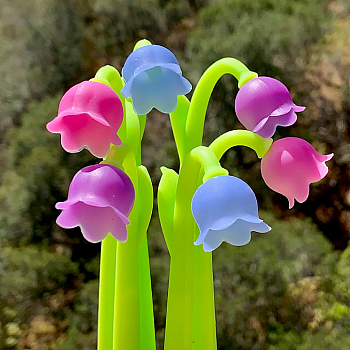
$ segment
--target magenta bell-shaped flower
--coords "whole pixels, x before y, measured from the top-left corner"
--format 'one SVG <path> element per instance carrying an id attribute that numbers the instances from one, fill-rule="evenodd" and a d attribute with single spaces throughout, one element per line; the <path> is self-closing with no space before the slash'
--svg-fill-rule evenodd
<path id="1" fill-rule="evenodd" d="M 247 129 L 256 133 L 262 137 L 267 138 L 271 137 L 275 132 L 277 126 L 290 126 L 296 122 L 297 116 L 295 112 L 299 112 L 304 111 L 305 107 L 298 106 L 293 103 L 291 96 L 285 85 L 275 79 L 268 77 L 258 77 L 252 79 L 243 85 L 239 91 L 236 98 L 235 105 L 236 114 L 238 119 Z"/>
<path id="2" fill-rule="evenodd" d="M 261 161 L 261 172 L 264 180 L 268 187 L 277 192 L 287 197 L 289 204 L 289 208 L 292 208 L 295 200 L 302 203 L 306 200 L 309 194 L 309 185 L 320 180 L 325 177 L 328 172 L 328 168 L 324 163 L 332 158 L 334 154 L 324 155 L 319 154 L 309 143 L 302 139 L 293 137 L 289 137 L 275 141 Z"/>
<path id="3" fill-rule="evenodd" d="M 236 177 L 227 175 L 223 175 L 211 178 L 202 184 L 195 193 L 192 200 L 192 212 L 200 230 L 200 235 L 194 244 L 197 245 L 203 244 L 203 248 L 206 252 L 215 250 L 224 241 L 236 246 L 241 246 L 247 244 L 251 239 L 251 231 L 263 233 L 270 231 L 270 227 L 259 218 L 257 202 L 255 195 L 251 188 L 242 180 Z"/>
<path id="4" fill-rule="evenodd" d="M 105 238 L 109 232 L 119 241 L 124 242 L 127 240 L 127 233 L 126 226 L 130 223 L 128 217 L 134 204 L 135 194 L 133 185 L 129 177 L 120 169 L 114 166 L 106 164 L 99 164 L 86 167 L 80 170 L 74 177 L 69 187 L 68 198 L 65 202 L 60 202 L 56 204 L 56 208 L 63 211 L 57 218 L 57 224 L 64 228 L 71 228 L 80 226 L 84 237 L 89 241 L 94 243 L 99 242 Z"/>
<path id="5" fill-rule="evenodd" d="M 121 141 L 117 134 L 123 119 L 123 111 L 122 104 L 117 94 L 108 86 L 102 83 L 90 81 L 85 81 L 74 86 L 65 93 L 60 103 L 57 117 L 47 124 L 47 129 L 53 133 L 60 133 L 62 147 L 68 152 L 73 153 L 78 152 L 86 146 L 94 156 L 101 158 L 106 156 L 110 148 L 110 144 L 120 145 Z"/>

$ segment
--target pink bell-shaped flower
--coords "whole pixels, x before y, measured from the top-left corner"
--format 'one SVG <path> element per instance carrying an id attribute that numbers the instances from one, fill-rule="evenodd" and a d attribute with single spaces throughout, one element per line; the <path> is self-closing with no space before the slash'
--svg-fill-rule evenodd
<path id="1" fill-rule="evenodd" d="M 57 224 L 64 228 L 71 228 L 80 226 L 84 237 L 89 241 L 94 243 L 99 242 L 105 238 L 109 232 L 118 240 L 124 242 L 127 240 L 127 233 L 126 226 L 130 223 L 128 217 L 133 207 L 135 196 L 133 185 L 129 177 L 120 169 L 114 166 L 106 164 L 99 164 L 86 167 L 80 170 L 74 177 L 69 187 L 68 198 L 65 202 L 60 202 L 56 204 L 56 208 L 62 210 L 61 214 L 57 217 Z"/>
<path id="2" fill-rule="evenodd" d="M 57 117 L 47 124 L 47 129 L 53 133 L 61 133 L 61 145 L 67 152 L 74 153 L 78 152 L 85 147 L 95 156 L 101 158 L 106 156 L 110 148 L 110 144 L 120 145 L 122 140 L 116 135 L 123 119 L 123 110 L 121 102 L 118 96 L 112 88 L 102 83 L 90 81 L 85 81 L 74 86 L 65 93 L 60 103 Z"/>
<path id="3" fill-rule="evenodd" d="M 264 180 L 268 187 L 277 192 L 286 196 L 289 202 L 289 208 L 292 208 L 295 200 L 302 203 L 306 200 L 309 194 L 309 185 L 320 180 L 325 177 L 328 172 L 328 168 L 324 163 L 333 157 L 333 154 L 325 155 L 319 154 L 309 143 L 302 139 L 293 137 L 289 137 L 275 141 L 261 161 L 261 172 Z"/>

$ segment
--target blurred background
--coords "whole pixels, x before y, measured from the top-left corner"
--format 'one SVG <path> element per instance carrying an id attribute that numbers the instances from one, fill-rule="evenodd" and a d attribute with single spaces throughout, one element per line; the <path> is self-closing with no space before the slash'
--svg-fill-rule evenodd
<path id="1" fill-rule="evenodd" d="M 70 181 L 79 168 L 97 161 L 86 151 L 76 154 L 67 154 L 61 149 L 59 137 L 46 131 L 45 124 L 56 116 L 59 101 L 65 91 L 78 82 L 91 78 L 102 65 L 111 64 L 119 70 L 139 39 L 146 38 L 173 51 L 179 60 L 185 76 L 195 85 L 205 69 L 216 60 L 226 56 L 241 59 L 252 71 L 279 79 L 290 89 L 295 103 L 307 107 L 292 127 L 279 129 L 275 137 L 296 136 L 306 139 L 321 153 L 335 153 L 329 164 L 329 175 L 312 187 L 309 200 L 289 211 L 286 198 L 271 191 L 261 180 L 259 161 L 252 150 L 239 147 L 226 153 L 222 164 L 250 185 L 257 195 L 262 217 L 273 229 L 268 235 L 255 235 L 249 245 L 239 248 L 223 244 L 214 254 L 214 267 L 218 346 L 218 350 L 350 350 L 350 248 L 347 248 L 350 234 L 350 139 L 349 132 L 350 110 L 350 0 L 36 0 L 0 0 L 0 324 L 0 349 L 37 350 L 96 350 L 99 253 L 100 245 L 85 243 L 78 229 L 63 230 L 54 223 L 58 213 L 54 208 L 55 202 L 65 200 Z M 149 168 L 155 189 L 159 181 L 161 164 L 178 170 L 178 161 L 168 116 L 153 111 L 148 117 L 143 147 L 143 164 Z M 163 346 L 169 259 L 155 209 L 149 231 L 150 253 L 158 350 Z M 205 145 L 224 132 L 235 128 L 242 129 L 235 116 L 234 105 L 238 82 L 226 75 L 218 83 L 212 96 L 206 122 Z"/>

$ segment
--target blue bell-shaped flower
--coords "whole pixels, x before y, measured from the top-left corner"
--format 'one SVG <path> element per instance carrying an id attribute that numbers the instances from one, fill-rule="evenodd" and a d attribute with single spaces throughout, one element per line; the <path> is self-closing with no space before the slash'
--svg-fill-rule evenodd
<path id="1" fill-rule="evenodd" d="M 192 212 L 200 230 L 200 235 L 194 244 L 197 245 L 203 244 L 203 248 L 206 252 L 215 250 L 224 241 L 236 246 L 241 246 L 247 244 L 251 239 L 251 231 L 262 233 L 268 232 L 271 228 L 259 218 L 257 202 L 254 192 L 244 181 L 236 177 L 227 175 L 224 175 L 211 178 L 202 184 L 195 193 L 192 200 Z"/>
<path id="2" fill-rule="evenodd" d="M 124 97 L 132 99 L 134 111 L 138 114 L 146 114 L 150 112 L 153 107 L 164 113 L 171 113 L 176 109 L 177 103 L 177 96 L 189 93 L 192 87 L 190 83 L 182 76 L 182 72 L 179 63 L 173 53 L 166 48 L 158 45 L 147 45 L 140 47 L 131 53 L 127 59 L 122 70 L 122 75 L 126 83 L 121 92 Z"/>

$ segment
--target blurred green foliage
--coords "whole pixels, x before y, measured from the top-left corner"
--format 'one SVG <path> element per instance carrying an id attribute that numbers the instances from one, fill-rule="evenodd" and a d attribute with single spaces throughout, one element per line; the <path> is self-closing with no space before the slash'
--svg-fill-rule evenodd
<path id="1" fill-rule="evenodd" d="M 234 57 L 247 64 L 250 69 L 264 75 L 279 77 L 286 83 L 290 82 L 292 77 L 289 73 L 301 69 L 295 61 L 310 53 L 309 47 L 325 34 L 323 30 L 327 16 L 327 1 L 312 0 L 308 1 L 302 0 L 293 1 L 285 0 L 229 0 L 216 2 L 202 10 L 199 16 L 198 25 L 190 34 L 186 52 L 191 64 L 191 71 L 198 76 L 206 67 L 222 57 Z"/>
<path id="2" fill-rule="evenodd" d="M 214 279 L 219 349 L 316 350 L 324 336 L 331 346 L 335 340 L 335 349 L 344 350 L 348 337 L 347 331 L 350 319 L 350 301 L 347 286 L 350 276 L 349 249 L 339 256 L 310 220 L 294 219 L 288 222 L 277 221 L 270 213 L 262 213 L 262 217 L 273 227 L 272 231 L 264 235 L 254 234 L 252 242 L 245 247 L 234 247 L 224 244 L 214 255 Z M 62 254 L 45 252 L 32 248 L 8 248 L 3 250 L 0 262 L 2 269 L 2 280 L 6 284 L 1 286 L 0 302 L 6 300 L 5 313 L 1 320 L 4 330 L 15 323 L 20 330 L 16 337 L 17 344 L 23 343 L 35 329 L 32 323 L 52 324 L 57 349 L 64 350 L 74 347 L 78 349 L 92 349 L 96 346 L 98 283 L 96 279 L 82 285 L 82 280 L 76 280 L 77 266 Z M 151 226 L 152 232 L 150 236 L 152 277 L 154 297 L 158 348 L 162 349 L 166 308 L 167 276 L 169 260 L 164 241 L 159 239 L 161 235 L 158 221 L 153 220 Z M 9 336 L 9 331 L 5 331 L 2 340 L 3 344 Z M 344 342 L 339 341 L 338 337 L 344 337 Z M 77 285 L 80 291 L 74 290 Z"/>
<path id="3" fill-rule="evenodd" d="M 4 248 L 0 250 L 0 278 L 1 282 L 0 295 L 0 323 L 2 332 L 0 332 L 0 348 L 16 348 L 20 349 L 27 344 L 29 348 L 39 348 L 39 344 L 44 343 L 53 345 L 58 335 L 67 328 L 67 318 L 69 314 L 69 304 L 74 296 L 74 286 L 79 284 L 79 273 L 78 264 L 71 261 L 70 257 L 59 253 L 51 253 L 40 248 L 27 246 L 22 248 Z"/>
<path id="4" fill-rule="evenodd" d="M 350 349 L 350 247 L 339 254 L 318 230 L 321 229 L 337 248 L 346 248 L 350 233 L 349 152 L 348 124 L 350 112 L 348 78 L 349 48 L 348 37 L 350 1 L 290 0 L 62 0 L 5 0 L 0 2 L 0 116 L 0 207 L 0 349 L 44 350 L 96 350 L 99 254 L 99 246 L 84 242 L 78 229 L 64 230 L 54 224 L 58 213 L 54 208 L 55 203 L 66 198 L 70 180 L 79 169 L 97 161 L 86 151 L 69 155 L 59 147 L 59 136 L 48 133 L 44 125 L 56 115 L 60 98 L 67 89 L 79 81 L 91 78 L 102 65 L 111 64 L 120 69 L 137 40 L 146 37 L 154 43 L 165 45 L 175 52 L 186 76 L 195 84 L 207 66 L 223 56 L 232 56 L 242 60 L 251 70 L 280 79 L 291 89 L 295 102 L 308 107 L 293 128 L 278 128 L 277 137 L 292 135 L 314 140 L 318 149 L 325 153 L 330 149 L 336 155 L 328 178 L 313 188 L 307 204 L 295 206 L 313 219 L 294 211 L 300 217 L 281 221 L 275 217 L 285 215 L 286 203 L 279 195 L 273 196 L 260 178 L 256 155 L 250 150 L 239 148 L 229 151 L 223 159 L 223 165 L 250 184 L 257 195 L 260 206 L 270 211 L 261 214 L 273 230 L 264 236 L 256 234 L 250 244 L 240 248 L 223 245 L 214 254 L 214 267 L 218 346 L 219 350 L 316 350 L 321 349 L 346 350 Z M 178 162 L 168 118 L 153 111 L 148 119 L 143 147 L 143 159 L 156 186 L 160 174 L 159 165 L 177 168 Z M 164 338 L 169 258 L 157 219 L 152 219 L 149 235 L 157 345 L 161 350 Z M 231 77 L 223 77 L 216 86 L 209 107 L 204 140 L 207 144 L 227 129 L 242 128 L 235 118 L 233 102 L 238 87 Z"/>
<path id="5" fill-rule="evenodd" d="M 263 76 L 270 76 L 280 80 L 295 93 L 296 87 L 308 67 L 308 60 L 311 53 L 311 47 L 322 38 L 330 18 L 327 9 L 327 1 L 313 0 L 309 1 L 301 0 L 296 1 L 282 0 L 228 0 L 215 2 L 205 8 L 199 13 L 197 26 L 191 32 L 188 39 L 186 50 L 186 75 L 196 82 L 207 67 L 222 57 L 234 57 L 242 61 L 252 70 Z M 234 97 L 238 91 L 237 82 L 229 76 L 225 76 L 218 83 L 212 96 L 212 102 L 209 108 L 207 121 L 208 125 L 206 139 L 211 141 L 215 137 L 227 130 L 242 127 L 235 116 L 234 105 Z M 237 161 L 232 168 L 240 167 L 251 163 L 248 155 L 237 149 Z M 286 130 L 280 127 L 277 131 L 277 136 L 285 136 Z M 300 136 L 310 138 L 308 134 Z M 297 100 L 297 104 L 302 102 Z"/>
<path id="6" fill-rule="evenodd" d="M 0 202 L 3 209 L 0 213 L 0 219 L 2 223 L 0 230 L 0 238 L 16 243 L 43 242 L 49 239 L 53 231 L 57 230 L 54 221 L 56 214 L 53 209 L 56 202 L 65 198 L 71 178 L 77 170 L 89 162 L 96 162 L 86 150 L 80 154 L 69 155 L 56 145 L 60 136 L 50 134 L 45 127 L 49 117 L 57 114 L 57 107 L 61 96 L 49 97 L 39 102 L 33 102 L 28 106 L 28 110 L 22 116 L 21 126 L 9 128 L 6 137 L 7 146 L 4 161 L 6 169 L 2 174 L 3 180 L 0 189 Z M 60 241 L 60 232 L 57 232 L 57 239 L 53 236 L 51 240 L 56 240 Z"/>

